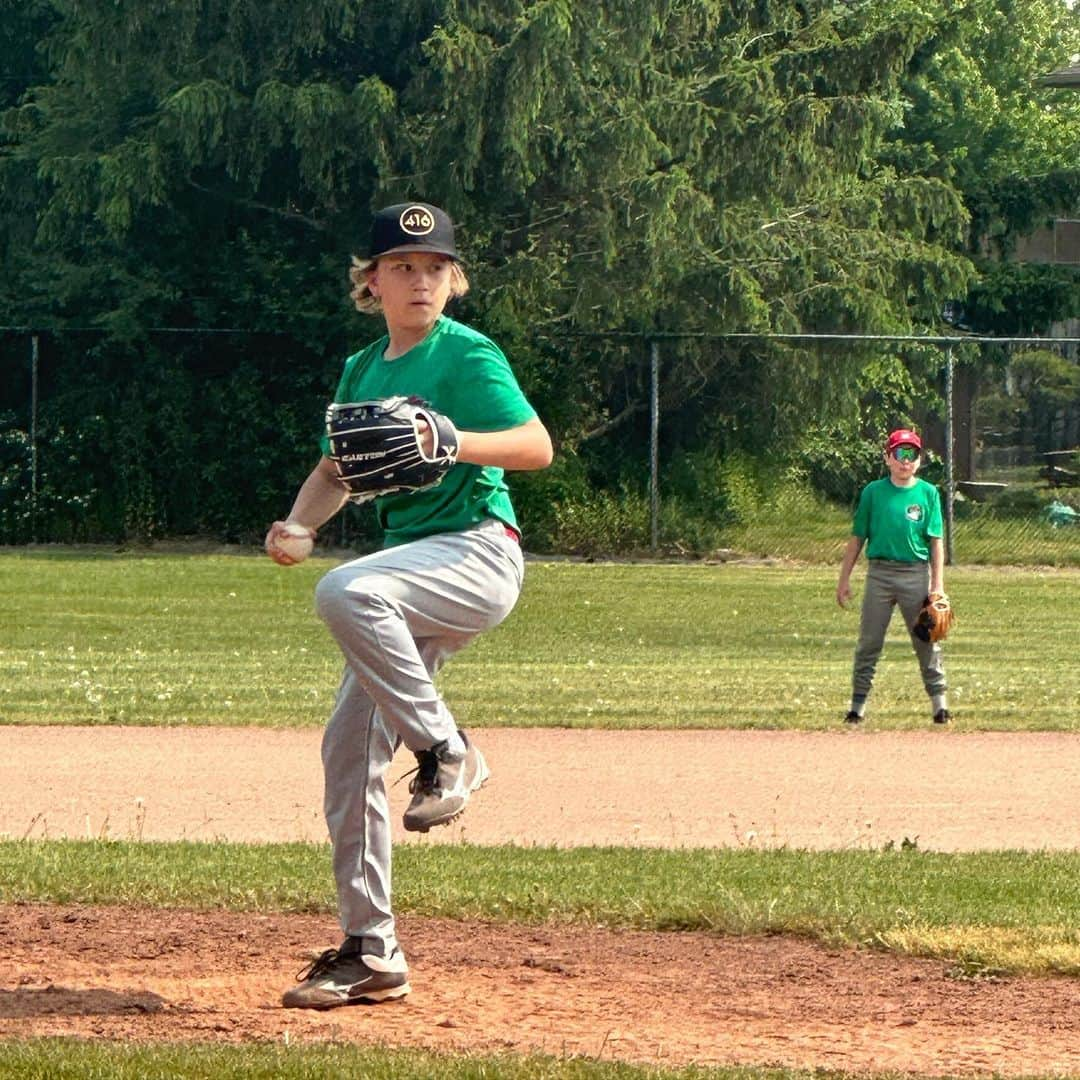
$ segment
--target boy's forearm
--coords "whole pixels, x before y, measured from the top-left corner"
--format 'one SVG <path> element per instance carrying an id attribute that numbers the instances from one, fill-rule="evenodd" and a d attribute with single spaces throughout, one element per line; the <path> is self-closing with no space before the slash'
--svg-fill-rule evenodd
<path id="1" fill-rule="evenodd" d="M 944 592 L 944 546 L 941 538 L 931 538 L 930 543 L 930 592 Z"/>
<path id="2" fill-rule="evenodd" d="M 846 581 L 849 579 L 862 548 L 863 540 L 853 535 L 849 540 L 846 547 L 842 558 L 840 570 L 840 581 Z"/>
<path id="3" fill-rule="evenodd" d="M 487 432 L 458 431 L 459 441 L 458 460 L 476 465 L 490 465 L 509 470 L 528 470 L 546 468 L 551 462 L 553 454 L 551 439 L 544 425 L 537 419 L 520 426 L 503 431 Z"/>
<path id="4" fill-rule="evenodd" d="M 298 492 L 287 520 L 298 522 L 310 528 L 317 529 L 336 514 L 346 502 L 348 492 L 337 478 L 332 464 L 324 457 L 304 482 Z"/>

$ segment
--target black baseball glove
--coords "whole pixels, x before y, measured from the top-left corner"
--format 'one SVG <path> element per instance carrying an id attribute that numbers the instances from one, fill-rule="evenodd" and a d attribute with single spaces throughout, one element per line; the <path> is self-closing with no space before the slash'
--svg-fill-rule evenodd
<path id="1" fill-rule="evenodd" d="M 349 489 L 349 501 L 361 503 L 392 493 L 418 491 L 438 485 L 456 460 L 458 445 L 457 433 L 451 421 L 418 397 L 397 397 L 353 403 L 332 403 L 326 411 L 326 430 L 330 445 L 329 456 L 336 466 L 343 484 Z M 425 421 L 435 439 L 430 456 L 422 450 L 419 425 L 420 420 Z"/>

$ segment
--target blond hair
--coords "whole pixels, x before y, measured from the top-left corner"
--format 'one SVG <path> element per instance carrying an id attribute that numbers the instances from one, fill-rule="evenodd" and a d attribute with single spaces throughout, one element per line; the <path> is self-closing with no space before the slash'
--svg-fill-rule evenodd
<path id="1" fill-rule="evenodd" d="M 367 314 L 378 314 L 382 309 L 381 300 L 370 292 L 368 285 L 369 278 L 377 263 L 378 259 L 361 259 L 353 255 L 348 275 L 353 287 L 349 295 L 358 311 Z M 457 259 L 451 261 L 451 280 L 450 295 L 451 299 L 463 296 L 469 291 L 469 284 L 466 274 Z"/>

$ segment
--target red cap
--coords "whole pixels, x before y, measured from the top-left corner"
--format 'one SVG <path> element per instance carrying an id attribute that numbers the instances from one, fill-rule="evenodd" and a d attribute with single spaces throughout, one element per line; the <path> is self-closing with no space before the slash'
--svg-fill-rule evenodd
<path id="1" fill-rule="evenodd" d="M 885 453 L 890 453 L 899 446 L 904 445 L 910 445 L 921 451 L 922 445 L 919 435 L 913 431 L 908 429 L 899 429 L 892 432 L 888 438 L 885 447 Z"/>

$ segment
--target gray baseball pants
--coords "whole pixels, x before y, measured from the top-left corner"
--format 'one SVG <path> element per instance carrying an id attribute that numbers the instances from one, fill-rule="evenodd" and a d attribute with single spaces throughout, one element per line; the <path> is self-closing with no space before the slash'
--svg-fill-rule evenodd
<path id="1" fill-rule="evenodd" d="M 921 641 L 910 631 L 927 596 L 929 587 L 929 566 L 925 563 L 908 563 L 875 559 L 870 560 L 862 604 L 860 630 L 853 666 L 853 697 L 864 698 L 868 696 L 872 686 L 877 662 L 882 650 L 894 607 L 899 607 L 919 663 L 923 684 L 929 696 L 946 693 L 947 685 L 940 644 Z"/>
<path id="2" fill-rule="evenodd" d="M 341 928 L 346 935 L 366 938 L 363 951 L 388 957 L 397 943 L 391 904 L 391 829 L 385 778 L 396 749 L 403 743 L 411 751 L 425 750 L 455 734 L 457 725 L 432 680 L 445 661 L 483 631 L 499 624 L 515 605 L 521 590 L 524 566 L 520 547 L 498 521 L 490 520 L 465 532 L 440 534 L 380 551 L 339 566 L 324 576 L 316 588 L 316 608 L 340 646 L 346 661 L 344 676 L 321 744 L 325 783 L 324 810 L 331 840 Z"/>

